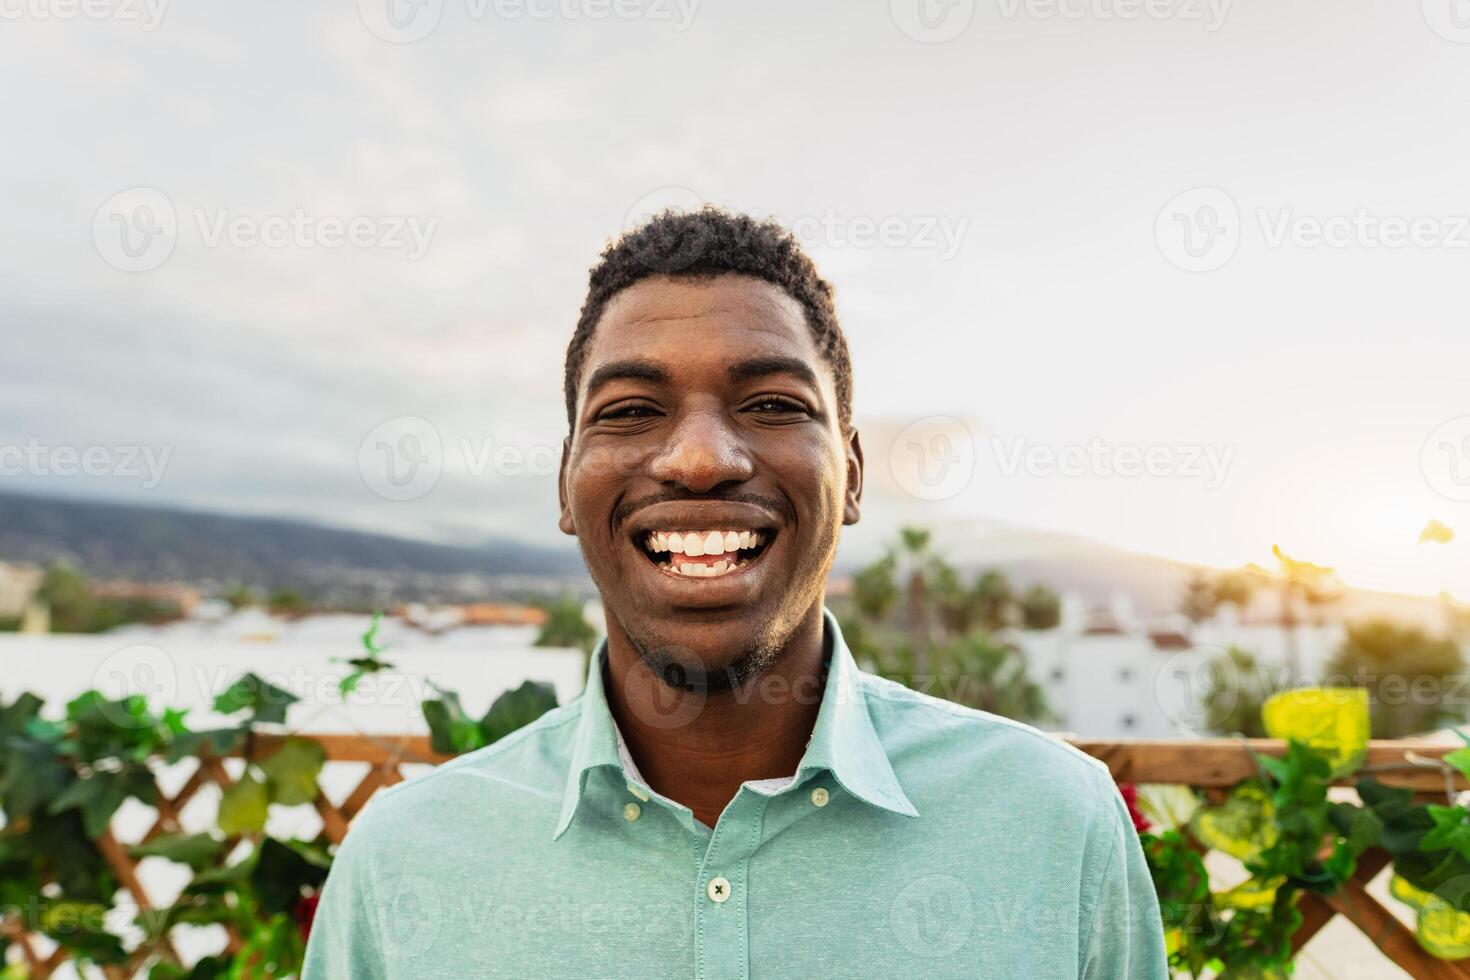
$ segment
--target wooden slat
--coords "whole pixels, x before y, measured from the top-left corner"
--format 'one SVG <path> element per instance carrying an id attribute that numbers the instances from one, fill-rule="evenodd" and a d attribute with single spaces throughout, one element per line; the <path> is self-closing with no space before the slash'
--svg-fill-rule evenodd
<path id="1" fill-rule="evenodd" d="M 1439 960 L 1423 950 L 1412 932 L 1368 893 L 1362 882 L 1351 878 L 1340 891 L 1323 899 L 1337 914 L 1343 916 L 1372 941 L 1385 956 L 1416 980 L 1464 980 L 1470 978 L 1463 961 Z"/>
<path id="2" fill-rule="evenodd" d="M 1292 948 L 1294 956 L 1324 927 L 1337 915 L 1336 910 L 1321 897 L 1311 893 L 1303 893 L 1298 905 L 1304 919 L 1292 938 Z M 1354 878 L 1365 886 L 1391 862 L 1388 853 L 1379 848 L 1373 848 L 1361 855 L 1357 863 Z"/>
<path id="3" fill-rule="evenodd" d="M 1271 739 L 1153 741 L 1149 742 L 1068 740 L 1077 748 L 1105 763 L 1114 777 L 1121 782 L 1186 784 L 1198 787 L 1228 787 L 1257 774 L 1247 750 L 1269 755 L 1283 755 L 1286 743 Z M 1418 792 L 1444 794 L 1447 782 L 1439 769 L 1405 766 L 1405 750 L 1436 761 L 1459 746 L 1410 741 L 1370 741 L 1364 768 L 1386 785 L 1410 788 Z M 1457 789 L 1470 788 L 1463 778 L 1456 777 Z M 1342 781 L 1350 784 L 1359 774 Z"/>

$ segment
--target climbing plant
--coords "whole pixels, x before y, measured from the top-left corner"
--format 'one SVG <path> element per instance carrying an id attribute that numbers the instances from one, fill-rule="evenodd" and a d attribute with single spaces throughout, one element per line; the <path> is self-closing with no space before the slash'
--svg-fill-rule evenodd
<path id="1" fill-rule="evenodd" d="M 220 692 L 211 706 L 228 724 L 195 731 L 182 711 L 167 707 L 158 715 L 141 695 L 112 699 L 91 690 L 67 703 L 59 718 L 46 717 L 42 699 L 26 692 L 0 707 L 0 909 L 1 923 L 50 938 L 74 961 L 112 967 L 136 966 L 123 925 L 155 952 L 143 965 L 152 980 L 191 980 L 287 976 L 299 971 L 317 896 L 331 865 L 333 845 L 324 834 L 313 840 L 281 839 L 266 832 L 272 808 L 313 804 L 326 757 L 317 741 L 288 735 L 270 754 L 253 752 L 252 743 L 262 725 L 279 731 L 296 696 L 249 672 Z M 192 759 L 200 766 L 215 766 L 232 753 L 245 756 L 245 770 L 223 789 L 213 828 L 201 832 L 161 834 L 127 850 L 131 859 L 162 858 L 187 868 L 191 879 L 167 907 L 127 910 L 119 907 L 120 878 L 106 851 L 111 819 L 127 799 L 158 805 L 154 765 Z M 529 682 L 497 699 L 481 719 L 469 720 L 452 691 L 422 705 L 435 752 L 454 754 L 490 744 L 557 704 L 551 685 Z M 168 931 L 176 925 L 220 925 L 237 937 L 234 948 L 184 967 L 166 952 Z M 376 617 L 340 686 L 349 692 L 363 676 L 386 668 Z M 14 930 L 0 930 L 0 978 L 26 976 L 18 963 L 5 968 Z"/>
<path id="2" fill-rule="evenodd" d="M 1231 788 L 1223 801 L 1206 806 L 1184 787 L 1144 788 L 1143 810 L 1160 818 L 1141 839 L 1160 901 L 1171 965 L 1179 977 L 1284 978 L 1292 972 L 1293 937 L 1303 922 L 1298 906 L 1303 894 L 1333 895 L 1354 875 L 1359 857 L 1370 847 L 1382 847 L 1394 862 L 1391 894 L 1416 910 L 1416 936 L 1423 949 L 1442 959 L 1470 958 L 1470 810 L 1452 798 L 1446 804 L 1420 803 L 1411 790 L 1390 788 L 1368 774 L 1355 781 L 1358 802 L 1329 799 L 1329 786 L 1361 770 L 1369 735 L 1367 693 L 1360 688 L 1291 690 L 1275 695 L 1262 707 L 1262 720 L 1268 735 L 1288 741 L 1281 758 L 1253 753 L 1258 775 Z M 1202 855 L 1212 849 L 1240 860 L 1250 877 L 1227 890 L 1212 890 Z M 1444 762 L 1470 777 L 1470 747 L 1448 753 Z"/>

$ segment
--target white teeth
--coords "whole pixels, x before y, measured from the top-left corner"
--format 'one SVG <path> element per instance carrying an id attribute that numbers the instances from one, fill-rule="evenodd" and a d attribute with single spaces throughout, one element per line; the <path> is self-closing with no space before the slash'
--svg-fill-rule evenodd
<path id="1" fill-rule="evenodd" d="M 723 573 L 729 569 L 730 565 L 727 561 L 722 559 L 715 562 L 710 566 L 711 574 L 717 575 Z"/>
<path id="2" fill-rule="evenodd" d="M 738 550 L 756 547 L 764 541 L 765 535 L 755 531 L 711 530 L 710 531 L 648 532 L 644 540 L 646 549 L 655 553 L 669 552 L 690 557 L 716 557 L 723 554 L 733 557 Z"/>
<path id="3" fill-rule="evenodd" d="M 701 566 L 697 566 L 693 563 L 681 563 L 678 567 L 680 573 L 687 576 L 693 576 L 697 574 L 696 567 L 703 567 Z"/>

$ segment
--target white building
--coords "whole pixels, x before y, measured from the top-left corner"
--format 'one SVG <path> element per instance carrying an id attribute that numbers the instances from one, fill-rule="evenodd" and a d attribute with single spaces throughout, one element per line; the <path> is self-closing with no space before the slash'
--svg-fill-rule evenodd
<path id="1" fill-rule="evenodd" d="M 1047 631 L 1012 631 L 1008 636 L 1027 656 L 1031 676 L 1042 686 L 1056 718 L 1046 726 L 1090 738 L 1168 739 L 1206 734 L 1212 721 L 1203 699 L 1216 678 L 1216 667 L 1228 648 L 1237 647 L 1255 656 L 1265 686 L 1272 686 L 1287 664 L 1290 638 L 1281 626 L 1239 623 L 1230 612 L 1195 627 L 1179 616 L 1147 621 L 1138 619 L 1122 598 L 1102 609 L 1089 609 L 1075 597 L 1064 598 L 1062 624 Z M 1300 625 L 1295 631 L 1299 676 L 1306 684 L 1322 676 L 1324 666 L 1344 636 L 1342 625 Z M 1227 700 L 1238 679 L 1225 679 Z"/>

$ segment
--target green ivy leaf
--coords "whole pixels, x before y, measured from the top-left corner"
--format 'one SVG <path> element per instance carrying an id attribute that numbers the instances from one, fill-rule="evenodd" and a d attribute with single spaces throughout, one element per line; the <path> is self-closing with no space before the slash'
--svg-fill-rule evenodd
<path id="1" fill-rule="evenodd" d="M 484 736 L 485 744 L 491 744 L 520 728 L 534 721 L 557 706 L 557 698 L 553 686 L 543 682 L 525 681 L 519 688 L 500 695 L 480 722 L 479 727 Z"/>
<path id="2" fill-rule="evenodd" d="M 39 716 L 40 710 L 44 704 L 44 700 L 36 695 L 26 691 L 20 695 L 8 706 L 0 707 L 0 736 L 8 736 L 24 733 L 28 723 Z"/>
<path id="3" fill-rule="evenodd" d="M 244 742 L 248 730 L 242 726 L 236 728 L 216 729 L 199 732 L 185 732 L 176 736 L 170 745 L 166 760 L 171 764 L 187 758 L 196 757 L 207 754 L 217 757 L 227 756 Z"/>
<path id="4" fill-rule="evenodd" d="M 52 746 L 29 739 L 14 739 L 11 745 L 9 758 L 0 778 L 0 800 L 4 801 L 6 814 L 12 820 L 42 811 L 47 804 L 66 789 L 75 779 L 73 769 L 60 758 Z"/>
<path id="5" fill-rule="evenodd" d="M 1430 804 L 1426 809 L 1434 825 L 1433 829 L 1423 837 L 1418 846 L 1419 850 L 1427 852 L 1444 849 L 1451 850 L 1470 860 L 1470 825 L 1466 821 L 1467 812 L 1465 808 L 1457 806 L 1443 806 Z"/>
<path id="6" fill-rule="evenodd" d="M 186 865 L 197 872 L 212 864 L 221 857 L 224 850 L 224 843 L 207 833 L 189 834 L 178 833 L 159 836 L 148 842 L 129 848 L 135 858 L 157 856 Z"/>
<path id="7" fill-rule="evenodd" d="M 220 830 L 227 835 L 260 833 L 264 828 L 268 814 L 269 794 L 266 784 L 247 772 L 242 778 L 223 792 L 220 802 L 217 821 Z"/>
<path id="8" fill-rule="evenodd" d="M 485 744 L 483 731 L 464 711 L 456 693 L 436 688 L 440 694 L 440 699 L 422 702 L 422 711 L 431 733 L 431 747 L 434 752 L 444 754 L 458 754 L 474 750 Z"/>
<path id="9" fill-rule="evenodd" d="M 215 711 L 227 715 L 246 710 L 251 712 L 253 722 L 281 723 L 285 721 L 287 708 L 298 700 L 294 695 L 267 682 L 252 672 L 241 677 L 215 699 L 213 706 Z"/>
<path id="10" fill-rule="evenodd" d="M 150 771 L 143 769 L 118 772 L 95 772 L 88 778 L 77 779 L 51 803 L 47 812 L 54 815 L 73 809 L 79 809 L 82 814 L 85 834 L 94 840 L 107 829 L 111 816 L 128 796 L 137 796 L 147 803 L 154 803 L 156 796 L 156 789 Z"/>
<path id="11" fill-rule="evenodd" d="M 1468 779 L 1470 779 L 1470 747 L 1463 747 L 1447 753 L 1443 756 L 1443 761 L 1452 766 Z"/>
<path id="12" fill-rule="evenodd" d="M 284 805 L 298 805 L 314 802 L 318 793 L 317 779 L 326 760 L 326 753 L 319 744 L 308 739 L 292 737 L 286 739 L 278 751 L 258 762 L 259 767 L 266 777 L 271 801 Z"/>
<path id="13" fill-rule="evenodd" d="M 305 890 L 319 888 L 325 881 L 327 870 L 316 858 L 316 852 L 305 848 L 299 849 L 291 844 L 268 838 L 262 842 L 250 881 L 263 909 L 270 914 L 290 913 Z"/>

